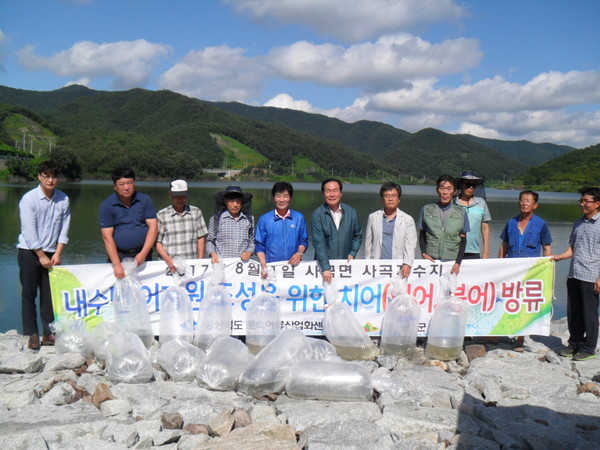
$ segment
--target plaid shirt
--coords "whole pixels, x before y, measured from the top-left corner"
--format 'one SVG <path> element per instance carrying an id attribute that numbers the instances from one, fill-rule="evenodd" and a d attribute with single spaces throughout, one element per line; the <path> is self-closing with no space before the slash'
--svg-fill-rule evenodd
<path id="1" fill-rule="evenodd" d="M 576 221 L 574 225 L 570 236 L 569 243 L 573 251 L 569 273 L 568 277 L 577 279 L 582 281 L 594 283 L 600 276 L 600 213 L 598 213 L 590 219 L 583 217 Z"/>
<path id="2" fill-rule="evenodd" d="M 254 229 L 253 218 L 241 212 L 237 220 L 233 218 L 227 210 L 218 215 L 213 215 L 209 222 L 209 228 L 206 246 L 206 252 L 209 256 L 213 251 L 223 258 L 239 258 L 243 252 L 247 251 L 253 254 L 254 250 Z M 216 220 L 220 220 L 217 227 Z"/>
<path id="3" fill-rule="evenodd" d="M 158 225 L 158 233 L 157 242 L 161 242 L 170 257 L 181 256 L 187 259 L 198 259 L 198 239 L 207 235 L 208 231 L 201 210 L 195 206 L 186 205 L 182 214 L 178 214 L 171 204 L 157 213 Z"/>

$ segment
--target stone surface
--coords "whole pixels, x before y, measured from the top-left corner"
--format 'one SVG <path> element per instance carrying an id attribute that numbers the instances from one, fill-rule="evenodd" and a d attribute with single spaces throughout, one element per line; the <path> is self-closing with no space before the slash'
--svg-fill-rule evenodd
<path id="1" fill-rule="evenodd" d="M 201 448 L 222 449 L 355 449 L 372 448 L 393 449 L 534 448 L 597 448 L 600 437 L 600 359 L 578 362 L 559 357 L 556 353 L 566 341 L 566 327 L 561 323 L 552 326 L 552 336 L 527 336 L 523 353 L 514 352 L 508 338 L 500 338 L 496 344 L 486 344 L 489 351 L 472 359 L 471 352 L 480 353 L 477 340 L 467 340 L 467 348 L 458 360 L 440 364 L 424 359 L 422 347 L 418 347 L 412 360 L 379 357 L 376 361 L 359 363 L 370 371 L 380 387 L 371 402 L 335 402 L 291 399 L 283 393 L 277 396 L 257 398 L 231 392 L 210 391 L 199 387 L 196 382 L 174 382 L 159 375 L 163 372 L 155 367 L 155 381 L 141 384 L 114 384 L 107 379 L 102 364 L 65 355 L 56 355 L 53 348 L 43 348 L 38 353 L 26 350 L 27 339 L 15 333 L 0 335 L 0 363 L 12 360 L 11 373 L 0 373 L 0 448 L 14 449 L 92 449 L 159 448 L 166 450 Z M 16 361 L 24 367 L 35 359 L 43 370 L 25 373 L 16 370 Z M 172 413 L 173 429 L 166 427 L 165 413 Z"/>

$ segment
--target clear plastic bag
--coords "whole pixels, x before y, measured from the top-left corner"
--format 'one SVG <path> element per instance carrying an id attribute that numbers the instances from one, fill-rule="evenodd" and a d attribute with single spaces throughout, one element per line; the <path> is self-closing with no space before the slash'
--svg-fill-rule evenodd
<path id="1" fill-rule="evenodd" d="M 428 329 L 428 335 L 425 356 L 432 359 L 445 360 L 455 360 L 459 358 L 462 350 L 468 313 L 468 306 L 466 302 L 452 295 L 457 285 L 457 276 L 455 274 L 441 278 L 442 289 L 430 321 Z"/>
<path id="2" fill-rule="evenodd" d="M 92 350 L 97 359 L 102 361 L 106 361 L 107 353 L 107 348 L 109 340 L 114 334 L 120 330 L 120 329 L 116 323 L 107 321 L 102 321 L 89 332 L 89 340 L 91 344 Z"/>
<path id="3" fill-rule="evenodd" d="M 88 335 L 85 328 L 85 322 L 81 319 L 72 319 L 64 316 L 58 318 L 50 324 L 50 328 L 55 334 L 55 351 L 59 354 L 73 352 L 79 353 L 87 357 L 91 352 L 91 346 Z"/>
<path id="4" fill-rule="evenodd" d="M 338 361 L 342 359 L 337 353 L 335 347 L 331 343 L 324 339 L 313 338 L 311 337 L 306 337 L 312 349 L 313 354 L 312 359 L 315 360 Z"/>
<path id="5" fill-rule="evenodd" d="M 107 373 L 109 378 L 114 382 L 137 383 L 142 383 L 149 382 L 153 377 L 153 370 L 148 352 L 138 335 L 127 331 L 119 331 L 109 338 L 107 348 Z"/>
<path id="6" fill-rule="evenodd" d="M 270 285 L 274 287 L 276 282 L 274 270 L 269 268 L 267 279 L 263 284 L 264 291 L 255 296 L 249 303 L 247 307 L 246 318 L 246 343 L 251 353 L 256 354 L 277 336 L 281 331 L 281 309 L 277 298 L 272 294 L 266 292 Z"/>
<path id="7" fill-rule="evenodd" d="M 184 289 L 178 286 L 171 286 L 160 294 L 160 315 L 159 342 L 164 343 L 172 339 L 179 339 L 188 342 L 193 342 L 194 336 L 194 326 L 193 307 L 188 294 Z"/>
<path id="8" fill-rule="evenodd" d="M 371 374 L 367 368 L 357 363 L 341 361 L 324 361 L 306 360 L 297 363 L 286 383 L 285 390 L 287 395 L 294 398 L 333 401 L 370 401 L 372 397 L 372 389 Z"/>
<path id="9" fill-rule="evenodd" d="M 399 398 L 404 392 L 404 384 L 402 380 L 389 372 L 381 372 L 377 371 L 371 376 L 373 387 L 374 389 L 381 394 L 385 393 L 390 395 L 393 398 Z"/>
<path id="10" fill-rule="evenodd" d="M 312 349 L 305 336 L 300 330 L 292 329 L 285 329 L 278 336 L 263 348 L 249 364 L 247 368 L 241 376 L 238 390 L 249 395 L 265 395 L 271 393 L 277 393 L 282 391 L 294 365 L 299 361 L 312 358 Z"/>
<path id="11" fill-rule="evenodd" d="M 113 306 L 115 322 L 124 330 L 134 333 L 139 336 L 146 347 L 150 347 L 155 343 L 145 294 L 139 281 L 133 275 L 127 275 L 125 278 L 116 280 L 114 288 Z"/>
<path id="12" fill-rule="evenodd" d="M 197 318 L 194 344 L 206 352 L 216 338 L 230 336 L 231 332 L 232 310 L 232 300 L 231 296 L 225 288 L 219 284 L 223 280 L 224 266 L 221 260 L 219 263 L 212 265 L 213 273 L 210 281 L 199 307 Z"/>
<path id="13" fill-rule="evenodd" d="M 205 362 L 199 366 L 196 375 L 199 385 L 212 390 L 219 390 L 223 391 L 236 389 L 238 384 L 239 377 L 246 368 L 250 359 L 250 354 L 247 347 L 239 340 L 229 336 L 227 337 L 220 337 L 214 340 L 207 353 Z"/>
<path id="14" fill-rule="evenodd" d="M 324 318 L 323 327 L 328 340 L 335 346 L 337 352 L 343 359 L 350 360 L 372 360 L 379 354 L 379 350 L 365 331 L 356 318 L 350 307 L 346 304 L 335 300 L 337 296 L 337 291 L 332 283 L 324 283 L 325 296 L 327 303 Z"/>
<path id="15" fill-rule="evenodd" d="M 410 358 L 414 356 L 416 345 L 417 331 L 420 315 L 420 306 L 416 298 L 407 294 L 406 283 L 406 279 L 398 277 L 395 281 L 392 291 L 392 299 L 388 301 L 382 322 L 381 337 L 381 342 L 380 346 L 383 354 L 404 356 Z"/>
<path id="16" fill-rule="evenodd" d="M 206 359 L 206 354 L 201 350 L 189 342 L 175 338 L 163 343 L 157 351 L 157 362 L 170 377 L 175 381 L 190 381 L 195 380 L 198 367 L 204 363 Z"/>

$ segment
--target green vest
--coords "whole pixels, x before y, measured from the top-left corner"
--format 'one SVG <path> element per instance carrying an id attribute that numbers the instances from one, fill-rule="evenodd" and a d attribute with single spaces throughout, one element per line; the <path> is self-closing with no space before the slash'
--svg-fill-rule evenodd
<path id="1" fill-rule="evenodd" d="M 426 226 L 426 253 L 433 258 L 444 261 L 457 259 L 461 239 L 459 234 L 464 227 L 464 210 L 453 203 L 444 226 L 442 226 L 441 211 L 437 204 L 429 204 L 424 207 L 424 211 L 423 220 Z"/>

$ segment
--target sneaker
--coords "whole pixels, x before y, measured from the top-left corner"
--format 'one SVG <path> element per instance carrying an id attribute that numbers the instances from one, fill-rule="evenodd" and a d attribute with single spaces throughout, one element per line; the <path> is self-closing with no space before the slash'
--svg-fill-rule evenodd
<path id="1" fill-rule="evenodd" d="M 41 346 L 40 340 L 38 334 L 32 334 L 29 339 L 28 346 L 29 349 L 35 350 L 39 350 Z"/>
<path id="2" fill-rule="evenodd" d="M 581 352 L 577 352 L 573 357 L 573 360 L 578 361 L 583 361 L 592 359 L 596 358 L 596 354 L 594 353 Z"/>
<path id="3" fill-rule="evenodd" d="M 558 352 L 559 356 L 566 357 L 573 357 L 575 353 L 574 349 L 573 349 L 569 347 L 565 347 Z"/>

